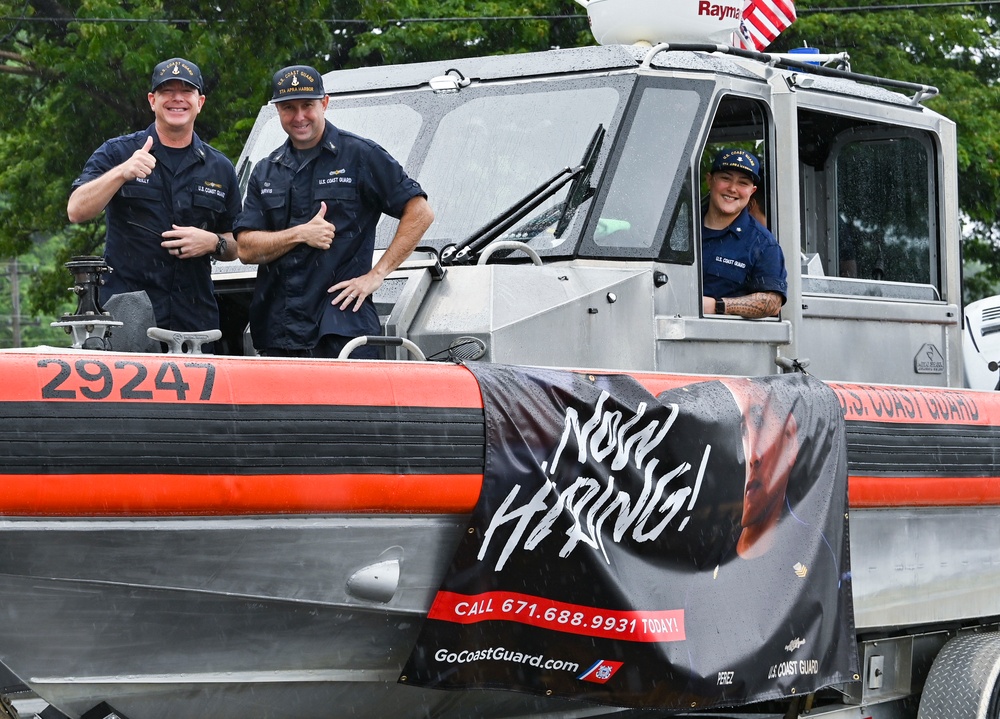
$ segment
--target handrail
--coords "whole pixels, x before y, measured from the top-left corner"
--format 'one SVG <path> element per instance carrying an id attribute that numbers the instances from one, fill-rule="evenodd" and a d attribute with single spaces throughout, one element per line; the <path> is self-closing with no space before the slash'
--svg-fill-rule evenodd
<path id="1" fill-rule="evenodd" d="M 914 91 L 910 102 L 918 104 L 939 94 L 938 88 L 924 84 L 885 78 L 822 66 L 809 61 L 800 61 L 789 58 L 787 54 L 772 54 L 746 50 L 723 44 L 701 43 L 660 43 L 649 49 L 641 63 L 640 68 L 649 69 L 653 58 L 661 52 L 676 51 L 719 53 L 754 60 L 768 65 L 790 69 L 797 69 L 815 75 L 847 79 L 859 82 L 900 90 Z M 802 57 L 813 57 L 808 54 Z"/>
<path id="2" fill-rule="evenodd" d="M 535 250 L 525 243 L 518 241 L 507 240 L 503 241 L 497 241 L 484 248 L 477 262 L 478 265 L 485 265 L 492 254 L 499 250 L 518 250 L 522 251 L 530 257 L 533 265 L 541 266 L 542 262 L 540 257 Z"/>

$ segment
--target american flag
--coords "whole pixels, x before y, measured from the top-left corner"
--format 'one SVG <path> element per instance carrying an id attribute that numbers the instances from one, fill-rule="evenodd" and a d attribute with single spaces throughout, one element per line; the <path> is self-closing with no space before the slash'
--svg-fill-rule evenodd
<path id="1" fill-rule="evenodd" d="M 762 51 L 785 29 L 795 21 L 796 14 L 793 0 L 747 0 L 739 28 L 734 34 L 737 46 L 751 50 Z"/>

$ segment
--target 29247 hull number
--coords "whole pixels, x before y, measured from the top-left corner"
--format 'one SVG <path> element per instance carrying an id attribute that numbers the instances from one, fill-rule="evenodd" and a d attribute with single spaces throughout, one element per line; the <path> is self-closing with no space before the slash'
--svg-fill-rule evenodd
<path id="1" fill-rule="evenodd" d="M 162 361 L 151 376 L 153 367 L 141 362 L 132 360 L 117 360 L 113 364 L 90 358 L 79 359 L 72 363 L 62 359 L 46 358 L 38 361 L 39 369 L 54 371 L 53 375 L 41 388 L 42 399 L 77 399 L 102 400 L 106 399 L 125 400 L 209 401 L 212 397 L 215 378 L 215 366 L 206 362 L 184 362 Z"/>

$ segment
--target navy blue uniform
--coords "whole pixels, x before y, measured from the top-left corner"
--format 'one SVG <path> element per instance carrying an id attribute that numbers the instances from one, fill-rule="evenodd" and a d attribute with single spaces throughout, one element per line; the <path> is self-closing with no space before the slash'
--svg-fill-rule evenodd
<path id="1" fill-rule="evenodd" d="M 399 218 L 410 198 L 426 195 L 418 183 L 407 176 L 400 164 L 375 142 L 341 130 L 327 121 L 324 135 L 312 157 L 301 164 L 289 141 L 255 166 L 235 231 L 277 231 L 308 223 L 319 211 L 321 201 L 327 204 L 325 219 L 336 227 L 331 249 L 321 250 L 302 243 L 272 262 L 259 265 L 250 312 L 251 333 L 256 350 L 312 350 L 326 334 L 348 337 L 382 334 L 373 299 L 369 295 L 356 313 L 352 303 L 346 311 L 332 305 L 328 288 L 339 282 L 364 275 L 371 270 L 377 223 L 382 213 Z"/>
<path id="2" fill-rule="evenodd" d="M 781 293 L 783 304 L 787 294 L 787 275 L 782 250 L 771 233 L 744 209 L 730 226 L 722 230 L 713 230 L 702 226 L 704 277 L 704 296 L 717 298 L 738 297 L 757 292 L 770 291 Z"/>
<path id="3" fill-rule="evenodd" d="M 219 312 L 213 290 L 210 255 L 187 259 L 174 256 L 159 244 L 165 239 L 160 234 L 172 229 L 172 225 L 195 227 L 217 233 L 231 232 L 240 210 L 239 188 L 233 164 L 227 157 L 204 142 L 195 134 L 188 151 L 173 169 L 160 159 L 149 177 L 128 181 L 117 191 L 105 209 L 107 229 L 105 259 L 113 271 L 105 275 L 106 283 L 100 290 L 101 302 L 116 294 L 135 291 L 146 291 L 151 301 L 157 326 L 176 331 L 201 331 L 219 327 Z M 150 153 L 156 157 L 165 150 L 152 125 L 146 130 L 108 140 L 95 151 L 72 186 L 73 190 L 103 175 L 132 156 L 144 144 L 147 137 L 154 137 Z"/>

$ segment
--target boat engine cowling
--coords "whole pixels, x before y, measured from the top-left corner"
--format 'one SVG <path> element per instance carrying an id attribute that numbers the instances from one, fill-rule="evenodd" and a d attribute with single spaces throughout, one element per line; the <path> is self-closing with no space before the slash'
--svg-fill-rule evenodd
<path id="1" fill-rule="evenodd" d="M 965 307 L 965 331 L 963 335 L 963 358 L 967 384 L 971 389 L 988 390 L 1000 390 L 1000 294 L 971 303 Z"/>

